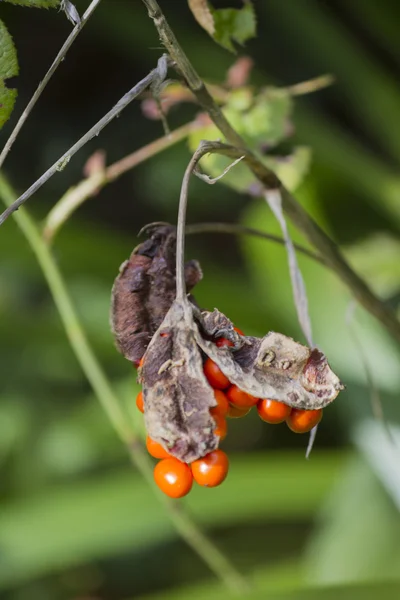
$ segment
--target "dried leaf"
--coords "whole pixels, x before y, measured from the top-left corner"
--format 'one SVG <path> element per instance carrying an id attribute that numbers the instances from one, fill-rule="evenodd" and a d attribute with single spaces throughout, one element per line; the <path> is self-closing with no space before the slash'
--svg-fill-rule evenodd
<path id="1" fill-rule="evenodd" d="M 119 351 L 130 361 L 138 362 L 143 355 L 154 333 L 158 329 L 174 300 L 176 293 L 175 266 L 176 244 L 176 227 L 166 224 L 155 224 L 146 228 L 151 237 L 132 251 L 130 258 L 121 265 L 119 275 L 115 281 L 112 292 L 111 325 Z M 185 268 L 185 280 L 189 292 L 203 276 L 198 261 L 189 261 Z"/>
<path id="2" fill-rule="evenodd" d="M 81 20 L 78 12 L 75 6 L 68 0 L 62 0 L 61 4 L 61 8 L 65 13 L 69 21 L 75 26 L 80 24 Z"/>
<path id="3" fill-rule="evenodd" d="M 195 333 L 195 339 L 203 351 L 215 362 L 230 381 L 244 391 L 258 398 L 267 398 L 279 401 L 293 407 L 309 410 L 323 408 L 335 399 L 343 386 L 338 378 L 331 370 L 325 356 L 317 349 L 311 349 L 280 333 L 270 332 L 263 338 L 240 336 L 240 342 L 235 344 L 239 349 L 224 347 L 219 348 L 210 340 L 206 340 L 198 329 Z M 230 320 L 216 310 L 211 313 L 202 313 L 203 318 L 200 327 L 215 336 L 220 328 L 226 338 Z"/>
<path id="4" fill-rule="evenodd" d="M 188 0 L 188 5 L 196 20 L 208 33 L 212 36 L 214 35 L 215 31 L 214 19 L 210 10 L 207 0 Z"/>
<path id="5" fill-rule="evenodd" d="M 218 447 L 219 438 L 214 432 L 216 425 L 209 411 L 216 403 L 213 391 L 206 379 L 203 372 L 202 356 L 195 340 L 195 327 L 190 303 L 186 299 L 181 302 L 174 301 L 161 326 L 153 337 L 147 349 L 140 373 L 140 380 L 143 386 L 144 410 L 145 424 L 149 436 L 163 446 L 170 454 L 185 462 L 192 462 Z"/>

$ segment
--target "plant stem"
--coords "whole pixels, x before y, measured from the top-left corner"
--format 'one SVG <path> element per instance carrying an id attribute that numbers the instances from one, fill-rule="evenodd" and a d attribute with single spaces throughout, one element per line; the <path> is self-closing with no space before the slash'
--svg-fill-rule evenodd
<path id="1" fill-rule="evenodd" d="M 185 234 L 188 235 L 208 233 L 214 233 L 238 235 L 248 235 L 258 237 L 285 246 L 285 242 L 284 239 L 278 236 L 264 232 L 260 230 L 240 225 L 241 224 L 227 223 L 208 222 L 204 223 L 198 223 L 191 225 L 186 225 Z M 297 251 L 327 267 L 323 257 L 298 244 L 294 243 L 294 246 Z"/>
<path id="2" fill-rule="evenodd" d="M 101 0 L 93 0 L 82 17 L 80 24 L 76 25 L 66 40 L 43 79 L 39 84 L 33 95 L 23 112 L 10 136 L 7 141 L 0 155 L 0 169 L 4 162 L 4 161 L 24 124 L 36 103 L 53 75 L 58 67 L 64 59 L 71 46 L 99 4 Z"/>
<path id="3" fill-rule="evenodd" d="M 304 234 L 307 238 L 317 249 L 328 266 L 334 270 L 364 308 L 377 318 L 393 337 L 400 341 L 400 323 L 393 311 L 380 300 L 369 288 L 366 284 L 351 268 L 336 245 L 298 203 L 294 197 L 283 186 L 275 174 L 262 163 L 257 158 L 245 144 L 243 140 L 229 123 L 219 107 L 210 94 L 179 44 L 156 0 L 143 0 L 150 16 L 154 22 L 162 42 L 200 104 L 208 113 L 210 117 L 226 138 L 235 148 L 231 151 L 231 156 L 237 158 L 245 154 L 245 161 L 254 174 L 266 189 L 281 189 L 283 209 L 292 221 Z"/>
<path id="4" fill-rule="evenodd" d="M 177 301 L 183 301 L 186 297 L 185 270 L 184 262 L 185 244 L 185 230 L 189 183 L 194 169 L 201 158 L 208 150 L 204 150 L 201 144 L 193 155 L 185 171 L 182 182 L 179 203 L 177 223 L 176 256 L 176 297 Z"/>
<path id="5" fill-rule="evenodd" d="M 100 191 L 104 186 L 113 181 L 129 170 L 177 143 L 187 137 L 192 131 L 201 126 L 199 122 L 193 121 L 178 128 L 168 135 L 157 139 L 106 168 L 102 171 L 95 173 L 72 188 L 61 198 L 49 212 L 45 220 L 43 234 L 47 242 L 51 242 L 54 238 L 56 234 L 65 222 L 82 203 L 92 196 Z"/>
<path id="6" fill-rule="evenodd" d="M 154 69 L 119 100 L 117 104 L 104 116 L 81 138 L 50 167 L 36 182 L 17 199 L 0 215 L 0 225 L 15 211 L 23 204 L 37 191 L 41 188 L 43 184 L 57 172 L 63 170 L 68 163 L 71 157 L 83 147 L 86 143 L 99 134 L 106 125 L 122 112 L 122 110 L 148 87 L 153 84 L 158 84 L 164 80 L 167 72 L 167 59 L 165 54 L 159 60 L 156 68 Z"/>
<path id="7" fill-rule="evenodd" d="M 131 460 L 149 483 L 164 506 L 169 517 L 180 535 L 204 561 L 215 574 L 234 592 L 239 594 L 248 588 L 246 581 L 224 555 L 185 512 L 183 506 L 175 501 L 169 501 L 156 487 L 153 480 L 151 463 L 120 405 L 118 398 L 114 393 L 112 387 L 91 347 L 80 322 L 57 264 L 49 247 L 43 239 L 37 226 L 26 210 L 22 208 L 14 217 L 36 257 L 41 268 L 64 326 L 66 334 L 79 363 L 117 434 L 127 447 Z M 0 196 L 7 206 L 12 204 L 16 195 L 0 173 Z"/>

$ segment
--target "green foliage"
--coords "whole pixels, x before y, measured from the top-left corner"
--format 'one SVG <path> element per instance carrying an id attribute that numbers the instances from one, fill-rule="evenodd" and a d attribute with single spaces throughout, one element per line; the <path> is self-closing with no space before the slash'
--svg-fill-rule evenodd
<path id="1" fill-rule="evenodd" d="M 45 8 L 45 9 L 57 7 L 60 3 L 61 0 L 5 0 L 5 1 L 16 5 L 29 7 L 36 8 Z"/>
<path id="2" fill-rule="evenodd" d="M 244 44 L 248 39 L 255 37 L 256 33 L 256 15 L 252 4 L 250 0 L 245 0 L 243 8 L 237 9 L 232 8 L 215 10 L 206 0 L 188 0 L 189 5 L 196 19 L 199 23 L 211 36 L 220 45 L 232 52 L 236 52 L 233 42 L 240 44 Z"/>
<path id="3" fill-rule="evenodd" d="M 5 84 L 5 80 L 11 77 L 18 75 L 18 64 L 16 50 L 12 38 L 7 29 L 4 23 L 0 19 L 0 130 L 9 117 L 13 109 L 17 95 L 17 89 L 8 89 Z"/>
<path id="4" fill-rule="evenodd" d="M 289 137 L 291 126 L 291 121 L 293 106 L 292 98 L 286 89 L 278 88 L 267 88 L 256 94 L 248 87 L 243 87 L 230 92 L 228 99 L 224 107 L 224 114 L 232 125 L 264 163 L 276 173 L 287 187 L 292 191 L 298 187 L 308 171 L 310 162 L 310 150 L 304 146 L 295 148 L 290 155 L 282 156 L 274 156 L 267 153 Z M 244 165 L 239 164 L 223 177 L 222 182 L 239 192 L 247 192 L 256 181 L 254 177 Z M 206 173 L 214 177 L 222 173 L 229 163 L 229 159 L 213 154 L 203 158 L 201 164 Z M 211 124 L 201 129 L 193 131 L 189 138 L 189 146 L 191 151 L 195 150 L 202 139 L 218 139 L 222 136 L 216 127 Z"/>

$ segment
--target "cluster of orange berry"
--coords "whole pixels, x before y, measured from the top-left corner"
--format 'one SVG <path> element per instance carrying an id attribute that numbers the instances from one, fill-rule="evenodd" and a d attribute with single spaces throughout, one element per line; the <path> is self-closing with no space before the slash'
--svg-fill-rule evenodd
<path id="1" fill-rule="evenodd" d="M 232 385 L 215 362 L 208 358 L 204 362 L 204 373 L 214 392 L 217 405 L 210 410 L 216 425 L 215 433 L 222 440 L 227 436 L 227 418 L 240 418 L 248 414 L 252 407 L 256 406 L 258 414 L 262 420 L 270 424 L 278 424 L 285 421 L 290 429 L 296 433 L 307 433 L 320 422 L 323 410 L 302 410 L 293 408 L 283 403 L 273 400 L 256 398 L 239 389 L 236 385 Z M 192 487 L 193 480 L 201 486 L 210 487 L 215 487 L 222 483 L 227 476 L 229 465 L 229 461 L 226 453 L 219 449 L 213 451 L 189 465 L 169 455 L 167 451 L 158 443 L 147 436 L 146 444 L 149 454 L 159 460 L 154 470 L 154 479 L 159 488 L 167 495 L 173 498 L 179 498 L 188 494 Z M 137 407 L 143 414 L 144 408 L 142 391 L 138 393 L 136 400 Z M 228 346 L 233 346 L 232 342 L 224 338 L 217 338 L 216 343 L 217 347 Z M 244 335 L 239 329 L 234 328 L 240 335 Z"/>

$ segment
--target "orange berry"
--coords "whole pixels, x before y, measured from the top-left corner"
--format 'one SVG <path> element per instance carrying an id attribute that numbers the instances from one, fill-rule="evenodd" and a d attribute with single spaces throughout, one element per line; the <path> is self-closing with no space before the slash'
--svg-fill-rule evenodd
<path id="1" fill-rule="evenodd" d="M 159 459 L 170 458 L 171 456 L 163 447 L 162 445 L 157 442 L 153 440 L 148 436 L 147 435 L 146 442 L 146 446 L 149 453 L 149 454 L 155 458 Z"/>
<path id="2" fill-rule="evenodd" d="M 228 379 L 222 372 L 216 363 L 209 358 L 208 358 L 204 364 L 204 373 L 208 381 L 212 387 L 221 390 L 226 389 L 230 383 Z"/>
<path id="3" fill-rule="evenodd" d="M 320 422 L 322 418 L 323 409 L 311 410 L 304 410 L 292 408 L 290 415 L 286 418 L 286 422 L 288 426 L 293 432 L 298 433 L 304 433 L 308 432 Z"/>
<path id="4" fill-rule="evenodd" d="M 192 487 L 193 479 L 192 471 L 188 465 L 173 457 L 161 460 L 154 468 L 154 479 L 158 487 L 167 495 L 172 498 L 179 498 L 188 494 Z"/>
<path id="5" fill-rule="evenodd" d="M 142 391 L 140 391 L 137 396 L 136 399 L 136 405 L 140 412 L 144 413 L 144 404 L 143 395 Z"/>
<path id="6" fill-rule="evenodd" d="M 230 404 L 229 411 L 227 416 L 230 418 L 241 418 L 245 416 L 250 412 L 250 408 L 240 408 Z"/>
<path id="7" fill-rule="evenodd" d="M 228 400 L 238 408 L 245 408 L 254 406 L 258 401 L 258 399 L 243 391 L 235 385 L 231 385 L 226 393 Z"/>
<path id="8" fill-rule="evenodd" d="M 226 338 L 221 337 L 223 338 L 218 338 L 215 343 L 217 346 L 218 347 L 222 347 L 226 346 L 230 347 L 234 346 L 233 342 L 232 342 Z M 235 327 L 234 326 L 234 330 L 238 333 L 243 336 L 244 334 L 241 330 Z"/>
<path id="9" fill-rule="evenodd" d="M 212 415 L 218 414 L 224 417 L 228 414 L 229 410 L 229 403 L 227 398 L 225 394 L 220 390 L 214 390 L 215 398 L 217 402 L 217 406 L 210 409 Z"/>
<path id="10" fill-rule="evenodd" d="M 229 467 L 229 461 L 227 455 L 221 450 L 217 449 L 203 457 L 193 462 L 191 466 L 193 477 L 198 484 L 207 487 L 213 487 L 217 486 L 223 482 L 227 475 Z"/>
<path id="11" fill-rule="evenodd" d="M 221 440 L 225 439 L 225 438 L 227 434 L 227 423 L 225 418 L 221 415 L 217 413 L 218 414 L 213 414 L 212 416 L 215 421 L 216 425 L 216 429 L 214 431 L 215 434 L 220 437 Z"/>
<path id="12" fill-rule="evenodd" d="M 259 415 L 262 420 L 268 423 L 273 424 L 278 424 L 284 422 L 291 412 L 291 407 L 281 402 L 276 401 L 268 399 L 261 399 L 257 404 L 257 410 Z"/>

